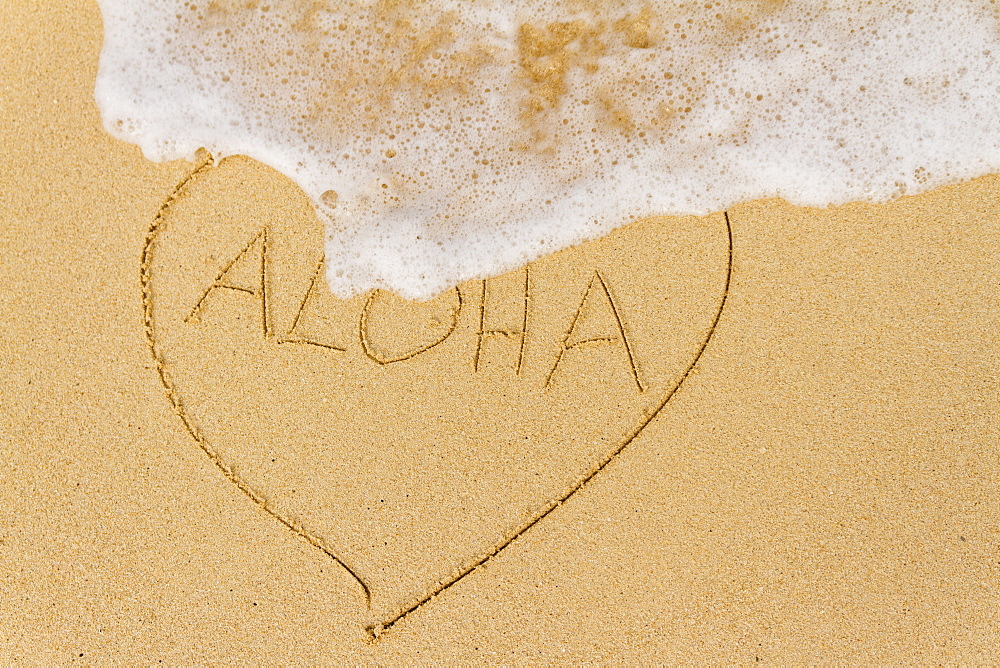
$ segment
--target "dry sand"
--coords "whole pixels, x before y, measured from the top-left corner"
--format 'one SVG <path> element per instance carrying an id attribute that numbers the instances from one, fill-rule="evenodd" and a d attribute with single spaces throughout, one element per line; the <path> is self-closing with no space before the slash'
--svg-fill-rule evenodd
<path id="1" fill-rule="evenodd" d="M 997 447 L 1000 181 L 992 176 L 885 204 L 802 210 L 778 201 L 755 202 L 704 218 L 648 220 L 493 281 L 468 283 L 428 305 L 406 305 L 383 293 L 339 303 L 313 281 L 323 237 L 303 195 L 281 176 L 247 160 L 156 165 L 104 133 L 91 96 L 101 36 L 97 6 L 61 1 L 3 3 L 0 241 L 0 441 L 0 658 L 6 663 L 214 662 L 295 663 L 437 661 L 1000 662 L 1000 451 Z M 393 621 L 413 609 L 372 642 L 362 628 Z"/>

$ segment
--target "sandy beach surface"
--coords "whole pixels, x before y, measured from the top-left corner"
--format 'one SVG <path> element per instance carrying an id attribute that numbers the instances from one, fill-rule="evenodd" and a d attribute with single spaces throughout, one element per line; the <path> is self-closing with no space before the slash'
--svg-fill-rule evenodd
<path id="1" fill-rule="evenodd" d="M 332 298 L 321 279 L 323 232 L 304 195 L 284 177 L 246 158 L 155 165 L 104 132 L 92 97 L 102 29 L 96 4 L 60 1 L 0 3 L 7 36 L 0 44 L 0 316 L 0 659 L 9 664 L 442 662 L 995 662 L 1000 660 L 1000 382 L 1000 178 L 991 176 L 883 204 L 805 210 L 777 200 L 747 203 L 709 216 L 644 220 L 501 277 L 467 283 L 426 304 L 410 304 L 378 291 L 345 302 Z"/>

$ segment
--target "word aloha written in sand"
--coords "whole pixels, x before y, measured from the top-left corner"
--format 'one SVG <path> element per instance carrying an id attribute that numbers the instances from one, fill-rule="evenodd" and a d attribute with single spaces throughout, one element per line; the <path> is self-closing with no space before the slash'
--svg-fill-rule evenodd
<path id="1" fill-rule="evenodd" d="M 323 278 L 331 263 L 321 262 L 323 233 L 299 192 L 245 157 L 213 161 L 206 156 L 178 183 L 149 225 L 140 265 L 145 333 L 166 396 L 192 440 L 230 483 L 265 513 L 344 568 L 364 594 L 358 620 L 372 640 L 486 564 L 556 510 L 613 462 L 664 409 L 696 368 L 723 314 L 733 266 L 729 216 L 645 219 L 603 241 L 581 246 L 508 273 L 464 282 L 427 301 L 413 302 L 388 289 L 340 299 Z"/>
<path id="2" fill-rule="evenodd" d="M 332 299 L 324 282 L 325 260 L 318 261 L 304 294 L 299 297 L 291 325 L 278 334 L 272 314 L 273 302 L 278 295 L 271 284 L 268 247 L 268 230 L 265 226 L 220 270 L 215 279 L 203 292 L 186 317 L 185 322 L 197 323 L 209 308 L 226 294 L 241 294 L 264 339 L 280 344 L 298 344 L 336 353 L 348 353 L 348 342 L 330 332 L 322 332 L 306 325 L 307 321 L 324 320 L 322 299 Z M 364 354 L 372 363 L 383 366 L 410 361 L 449 340 L 459 329 L 460 316 L 470 297 L 458 286 L 432 302 L 409 303 L 410 309 L 422 311 L 419 324 L 392 317 L 393 303 L 400 299 L 380 289 L 370 292 L 354 319 L 354 335 Z M 600 345 L 618 348 L 618 354 L 612 356 L 627 367 L 636 391 L 643 393 L 646 389 L 621 310 L 615 300 L 609 282 L 599 269 L 595 269 L 582 289 L 581 296 L 544 375 L 544 388 L 550 387 L 575 350 Z M 492 311 L 501 309 L 492 297 L 490 285 L 495 279 L 478 281 L 475 344 L 470 361 L 474 372 L 481 372 L 485 366 L 486 342 L 497 339 L 510 341 L 514 350 L 511 366 L 518 376 L 522 374 L 529 337 L 532 305 L 532 280 L 530 265 L 521 270 L 516 321 L 501 326 L 492 323 Z M 389 339 L 406 329 L 427 329 L 431 332 L 422 339 L 415 331 L 408 346 L 393 346 Z"/>

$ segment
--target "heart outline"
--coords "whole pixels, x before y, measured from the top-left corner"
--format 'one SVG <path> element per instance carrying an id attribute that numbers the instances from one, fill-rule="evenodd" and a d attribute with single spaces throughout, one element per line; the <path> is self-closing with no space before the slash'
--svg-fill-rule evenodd
<path id="1" fill-rule="evenodd" d="M 145 340 L 152 356 L 159 380 L 174 411 L 193 440 L 230 483 L 250 499 L 262 511 L 324 553 L 345 570 L 361 586 L 367 609 L 371 608 L 372 596 L 370 588 L 352 567 L 320 538 L 294 520 L 287 517 L 271 506 L 265 495 L 254 489 L 229 466 L 202 434 L 186 411 L 177 389 L 171 380 L 155 337 L 151 266 L 155 241 L 165 225 L 171 208 L 183 196 L 188 185 L 202 173 L 216 165 L 214 157 L 202 150 L 193 169 L 177 184 L 156 213 L 147 230 L 140 259 L 140 272 Z M 724 211 L 723 216 L 726 228 L 727 256 L 724 284 L 714 316 L 697 352 L 683 373 L 654 408 L 647 411 L 636 427 L 629 431 L 620 442 L 559 496 L 548 501 L 514 532 L 487 552 L 471 560 L 416 601 L 378 622 L 363 626 L 369 641 L 377 641 L 385 632 L 501 553 L 505 549 L 578 492 L 622 453 L 663 410 L 694 370 L 714 336 L 728 300 L 733 270 L 733 236 L 728 211 Z"/>

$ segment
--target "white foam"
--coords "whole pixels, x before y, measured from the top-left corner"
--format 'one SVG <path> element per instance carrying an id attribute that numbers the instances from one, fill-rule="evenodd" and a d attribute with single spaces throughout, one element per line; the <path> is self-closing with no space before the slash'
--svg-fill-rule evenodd
<path id="1" fill-rule="evenodd" d="M 158 161 L 190 157 L 202 146 L 218 157 L 244 153 L 281 171 L 301 185 L 328 226 L 328 277 L 332 290 L 344 296 L 380 286 L 410 297 L 428 297 L 464 280 L 498 273 L 649 214 L 706 213 L 754 198 L 781 196 L 796 204 L 821 206 L 859 199 L 877 201 L 988 173 L 1000 167 L 999 72 L 1000 23 L 989 0 L 961 2 L 784 2 L 780 0 L 682 3 L 663 0 L 351 0 L 100 0 L 106 35 L 97 84 L 97 98 L 107 129 Z"/>

